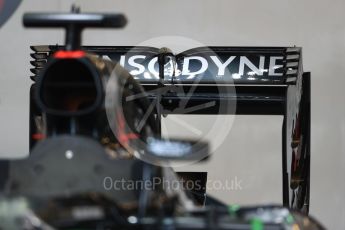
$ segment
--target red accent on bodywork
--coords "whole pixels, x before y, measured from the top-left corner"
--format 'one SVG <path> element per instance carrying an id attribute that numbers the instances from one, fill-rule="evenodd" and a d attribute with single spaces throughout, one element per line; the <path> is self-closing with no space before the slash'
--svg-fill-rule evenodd
<path id="1" fill-rule="evenodd" d="M 45 135 L 44 135 L 40 133 L 36 133 L 32 135 L 32 139 L 36 140 L 40 140 L 45 139 Z"/>
<path id="2" fill-rule="evenodd" d="M 120 143 L 126 146 L 130 140 L 137 139 L 140 137 L 135 133 L 126 133 L 125 128 L 125 120 L 122 113 L 118 111 L 117 114 L 118 123 L 117 134 L 117 138 L 118 138 Z"/>
<path id="3" fill-rule="evenodd" d="M 3 8 L 4 2 L 3 0 L 0 0 L 0 12 L 1 12 Z"/>
<path id="4" fill-rule="evenodd" d="M 53 56 L 55 57 L 53 58 L 64 59 L 76 59 L 85 57 L 86 54 L 85 51 L 77 50 L 79 51 L 59 51 L 55 52 Z"/>

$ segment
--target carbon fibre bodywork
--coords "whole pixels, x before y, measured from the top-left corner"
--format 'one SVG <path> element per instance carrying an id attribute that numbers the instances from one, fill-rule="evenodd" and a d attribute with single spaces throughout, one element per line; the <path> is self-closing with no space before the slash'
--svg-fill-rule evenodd
<path id="1" fill-rule="evenodd" d="M 145 90 L 146 94 L 152 101 L 158 98 L 160 102 L 154 111 L 159 116 L 166 114 L 228 114 L 251 115 L 279 115 L 284 117 L 282 127 L 282 168 L 283 190 L 283 205 L 307 212 L 309 208 L 310 158 L 310 73 L 303 72 L 301 48 L 295 47 L 199 47 L 177 54 L 154 47 L 118 47 L 84 46 L 83 50 L 120 64 L 133 75 Z M 32 46 L 32 73 L 31 80 L 36 81 L 49 56 L 64 48 L 61 46 Z M 201 107 L 197 110 L 191 109 L 210 102 L 215 104 L 210 107 Z M 225 102 L 236 107 L 235 111 L 221 105 Z M 185 107 L 180 109 L 181 104 Z M 157 119 L 158 125 L 161 120 Z M 178 86 L 181 90 L 176 90 Z M 159 61 L 163 59 L 163 63 Z"/>

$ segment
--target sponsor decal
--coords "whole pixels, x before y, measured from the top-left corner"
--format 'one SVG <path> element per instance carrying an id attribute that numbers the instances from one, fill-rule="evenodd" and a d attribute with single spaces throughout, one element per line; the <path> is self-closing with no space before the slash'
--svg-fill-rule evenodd
<path id="1" fill-rule="evenodd" d="M 169 57 L 164 66 L 165 77 L 175 77 L 180 80 L 194 80 L 202 77 L 203 80 L 208 80 L 212 81 L 217 80 L 227 80 L 225 79 L 253 81 L 258 80 L 262 81 L 267 80 L 281 80 L 281 76 L 283 76 L 283 56 L 271 56 L 255 55 L 251 56 L 221 55 L 214 55 L 210 56 L 204 55 L 195 55 L 191 56 L 176 56 Z M 103 58 L 117 61 L 137 79 L 146 80 L 159 79 L 158 66 L 158 58 L 151 55 L 137 54 L 135 55 L 121 55 L 111 56 L 103 55 Z"/>

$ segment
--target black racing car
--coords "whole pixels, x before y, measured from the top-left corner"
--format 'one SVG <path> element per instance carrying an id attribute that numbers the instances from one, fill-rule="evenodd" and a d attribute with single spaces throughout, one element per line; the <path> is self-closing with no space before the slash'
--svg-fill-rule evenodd
<path id="1" fill-rule="evenodd" d="M 62 46 L 33 46 L 33 84 L 30 91 L 30 155 L 25 159 L 0 162 L 1 177 L 0 186 L 2 190 L 0 202 L 0 229 L 256 229 L 323 229 L 318 223 L 300 212 L 308 212 L 309 203 L 310 115 L 310 75 L 301 70 L 301 48 L 207 47 L 197 48 L 175 55 L 168 48 L 136 47 L 81 47 L 81 31 L 87 27 L 124 27 L 127 19 L 121 14 L 85 14 L 74 8 L 72 13 L 33 13 L 24 15 L 24 25 L 28 27 L 64 27 L 66 31 L 66 44 Z M 164 164 L 174 161 L 193 161 L 207 159 L 209 150 L 206 142 L 198 141 L 163 139 L 161 135 L 161 115 L 182 113 L 191 114 L 261 114 L 284 115 L 283 134 L 283 207 L 271 206 L 242 208 L 221 203 L 206 194 L 205 187 L 206 179 L 203 173 L 178 174 Z M 186 189 L 185 181 L 202 182 L 202 186 L 196 189 Z M 139 63 L 130 62 L 126 64 L 123 60 L 135 59 L 136 54 L 146 57 Z M 145 68 L 134 76 L 129 73 L 135 68 Z M 166 67 L 174 69 L 167 74 Z"/>

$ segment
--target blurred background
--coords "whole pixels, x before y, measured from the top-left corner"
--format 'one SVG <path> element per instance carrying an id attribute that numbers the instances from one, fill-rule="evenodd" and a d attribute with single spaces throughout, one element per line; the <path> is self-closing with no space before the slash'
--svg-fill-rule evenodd
<path id="1" fill-rule="evenodd" d="M 0 157 L 21 157 L 28 154 L 28 133 L 30 70 L 30 45 L 45 44 L 63 44 L 64 35 L 60 30 L 28 30 L 23 28 L 21 21 L 23 13 L 29 11 L 69 11 L 72 3 L 81 6 L 83 11 L 110 12 L 125 12 L 130 22 L 124 30 L 87 30 L 84 34 L 84 45 L 136 45 L 150 39 L 162 36 L 180 36 L 195 40 L 203 44 L 213 46 L 303 46 L 304 70 L 312 72 L 312 120 L 311 151 L 312 155 L 311 170 L 311 214 L 321 221 L 329 229 L 343 229 L 345 225 L 345 141 L 345 107 L 344 103 L 345 65 L 345 1 L 341 0 L 322 1 L 318 0 L 292 0 L 288 1 L 272 0 L 255 1 L 251 0 L 170 0 L 102 0 L 98 1 L 88 0 L 24 0 L 15 13 L 0 29 Z M 241 188 L 230 187 L 223 189 L 214 189 L 209 193 L 230 204 L 281 203 L 281 132 L 282 116 L 235 116 L 231 128 L 209 162 L 177 169 L 181 171 L 205 170 L 209 172 L 209 180 L 222 182 L 238 180 Z M 211 123 L 217 118 L 192 116 L 185 118 L 181 118 L 207 132 L 207 124 Z M 176 125 L 167 117 L 165 133 L 180 135 L 184 124 Z M 224 123 L 230 127 L 232 122 Z M 185 131 L 181 135 L 189 135 Z"/>

